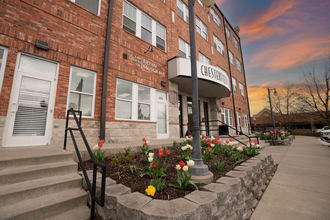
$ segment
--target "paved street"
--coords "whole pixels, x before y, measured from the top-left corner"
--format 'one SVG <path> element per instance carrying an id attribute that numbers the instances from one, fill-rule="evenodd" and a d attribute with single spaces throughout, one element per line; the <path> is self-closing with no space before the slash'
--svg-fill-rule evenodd
<path id="1" fill-rule="evenodd" d="M 276 164 L 280 164 L 271 182 L 251 218 L 251 220 L 289 220 L 293 219 L 302 220 L 326 220 L 330 219 L 330 148 L 327 144 L 323 144 L 317 138 L 312 137 L 297 136 L 291 146 L 269 146 L 261 151 L 272 154 Z"/>

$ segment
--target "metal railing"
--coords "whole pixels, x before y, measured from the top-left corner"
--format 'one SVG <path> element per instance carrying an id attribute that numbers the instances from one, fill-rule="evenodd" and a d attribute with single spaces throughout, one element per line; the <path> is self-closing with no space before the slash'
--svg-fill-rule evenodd
<path id="1" fill-rule="evenodd" d="M 96 202 L 102 207 L 104 207 L 105 191 L 106 166 L 106 165 L 96 161 L 81 127 L 81 121 L 82 111 L 76 111 L 71 108 L 71 109 L 67 110 L 66 125 L 64 141 L 64 146 L 63 150 L 65 151 L 66 150 L 67 140 L 67 132 L 69 131 L 71 136 L 76 153 L 84 175 L 89 192 L 91 195 L 91 212 L 90 219 L 94 219 L 95 202 Z M 73 131 L 77 131 L 75 130 L 79 130 L 82 138 L 84 142 L 85 146 L 94 165 L 93 168 L 93 185 L 91 184 L 89 179 L 85 168 L 76 142 L 73 132 Z M 97 166 L 101 167 L 102 169 L 102 174 L 101 193 L 101 197 L 100 199 L 96 197 L 96 184 L 97 170 Z M 68 127 L 69 120 L 70 116 L 74 118 L 77 126 L 79 128 L 74 128 Z M 76 113 L 79 113 L 79 121 L 78 121 Z M 72 115 L 69 114 L 71 113 Z"/>
<path id="2" fill-rule="evenodd" d="M 256 136 L 249 136 L 245 134 L 241 131 L 239 131 L 236 129 L 219 120 L 211 120 L 209 121 L 203 121 L 200 123 L 206 123 L 210 124 L 210 122 L 219 122 L 231 129 L 235 131 L 237 132 L 235 133 L 239 132 L 240 135 L 242 135 L 246 136 L 249 140 L 250 142 L 252 137 L 257 139 L 257 143 L 259 144 L 259 138 Z M 219 131 L 219 135 L 221 135 L 220 132 L 223 134 L 227 135 L 232 138 L 236 140 L 238 142 L 244 145 L 244 146 L 248 146 L 246 144 L 237 139 L 233 136 L 230 135 L 229 132 L 227 133 L 223 131 L 219 128 L 217 129 L 209 129 L 201 130 L 203 129 L 199 130 L 202 132 L 203 131 Z"/>

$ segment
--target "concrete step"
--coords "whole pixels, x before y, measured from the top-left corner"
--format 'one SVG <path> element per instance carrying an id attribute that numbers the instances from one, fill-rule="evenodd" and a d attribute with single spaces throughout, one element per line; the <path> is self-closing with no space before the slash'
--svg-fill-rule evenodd
<path id="1" fill-rule="evenodd" d="M 89 220 L 90 216 L 90 209 L 86 206 L 80 206 L 80 207 L 73 209 L 57 215 L 50 217 L 44 220 Z"/>
<path id="2" fill-rule="evenodd" d="M 20 167 L 16 169 L 9 169 L 0 171 L 0 185 L 10 184 L 22 182 L 32 180 L 50 177 L 55 176 L 64 175 L 77 172 L 77 167 L 78 167 L 77 163 L 73 162 L 74 161 L 70 161 L 68 162 L 64 162 L 44 164 L 32 166 L 28 166 Z"/>
<path id="3" fill-rule="evenodd" d="M 82 182 L 82 177 L 76 173 L 72 173 L 72 174 L 57 176 L 46 178 L 33 180 L 11 184 L 4 185 L 0 189 L 0 207 L 7 205 L 14 204 L 26 199 L 31 199 L 40 197 L 45 195 L 63 191 L 71 189 L 77 189 L 81 188 Z"/>
<path id="4" fill-rule="evenodd" d="M 82 206 L 86 206 L 87 202 L 87 193 L 82 189 L 73 189 L 51 194 L 36 198 L 32 199 L 24 200 L 15 204 L 0 207 L 0 220 L 29 220 L 44 219 L 76 208 Z"/>

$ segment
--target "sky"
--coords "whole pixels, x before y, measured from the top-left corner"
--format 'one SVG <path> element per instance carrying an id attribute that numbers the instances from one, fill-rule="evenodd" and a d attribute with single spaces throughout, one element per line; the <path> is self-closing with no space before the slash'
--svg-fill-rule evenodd
<path id="1" fill-rule="evenodd" d="M 297 83 L 301 82 L 303 77 L 302 70 L 312 63 L 318 68 L 324 68 L 324 63 L 326 54 L 330 54 L 330 0 L 241 0 L 216 0 L 216 3 L 229 22 L 234 27 L 239 26 L 240 30 L 239 35 L 241 40 L 250 106 L 251 116 L 257 113 L 265 107 L 269 108 L 269 103 L 261 99 L 267 92 L 267 88 L 279 88 L 288 83 Z"/>

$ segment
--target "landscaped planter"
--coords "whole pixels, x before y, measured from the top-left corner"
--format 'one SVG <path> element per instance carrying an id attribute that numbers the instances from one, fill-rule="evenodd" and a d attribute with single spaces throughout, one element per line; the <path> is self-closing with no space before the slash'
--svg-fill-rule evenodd
<path id="1" fill-rule="evenodd" d="M 265 140 L 266 143 L 270 143 L 271 146 L 278 145 L 291 145 L 292 141 L 289 140 L 291 139 L 287 139 L 287 138 L 283 140 Z"/>
<path id="2" fill-rule="evenodd" d="M 96 214 L 98 219 L 133 220 L 169 219 L 173 220 L 192 219 L 200 220 L 209 219 L 247 219 L 251 213 L 251 209 L 255 207 L 257 203 L 257 199 L 259 199 L 273 175 L 276 168 L 274 161 L 270 155 L 266 155 L 261 153 L 260 155 L 256 156 L 236 167 L 233 171 L 228 172 L 225 177 L 220 178 L 216 182 L 204 186 L 201 191 L 195 191 L 181 198 L 170 200 L 157 200 L 137 192 L 131 193 L 131 189 L 121 184 L 115 184 L 113 180 L 107 178 L 105 194 L 106 201 L 104 207 L 96 206 Z M 101 174 L 98 174 L 97 195 L 100 193 L 100 180 Z"/>

